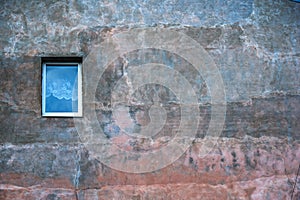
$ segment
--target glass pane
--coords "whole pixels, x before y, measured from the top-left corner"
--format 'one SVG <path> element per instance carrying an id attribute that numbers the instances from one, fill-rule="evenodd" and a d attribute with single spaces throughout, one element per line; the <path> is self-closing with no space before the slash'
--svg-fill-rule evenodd
<path id="1" fill-rule="evenodd" d="M 47 66 L 46 69 L 46 112 L 78 112 L 78 84 L 77 80 L 78 66 Z"/>

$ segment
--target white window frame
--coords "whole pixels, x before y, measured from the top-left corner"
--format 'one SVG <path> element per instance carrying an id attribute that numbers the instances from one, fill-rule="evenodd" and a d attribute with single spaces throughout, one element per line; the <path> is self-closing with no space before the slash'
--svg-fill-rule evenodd
<path id="1" fill-rule="evenodd" d="M 83 116 L 82 99 L 82 64 L 77 62 L 44 62 L 46 63 L 42 63 L 42 116 L 45 117 L 81 117 Z M 46 112 L 46 81 L 47 77 L 46 70 L 47 66 L 59 66 L 64 67 L 73 66 L 77 66 L 78 72 L 77 70 L 78 95 L 78 111 L 76 112 Z"/>

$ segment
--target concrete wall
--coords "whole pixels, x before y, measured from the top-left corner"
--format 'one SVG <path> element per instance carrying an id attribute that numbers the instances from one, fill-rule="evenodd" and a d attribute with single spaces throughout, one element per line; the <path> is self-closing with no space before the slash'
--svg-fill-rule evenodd
<path id="1" fill-rule="evenodd" d="M 0 74 L 0 199 L 287 199 L 291 197 L 299 164 L 300 152 L 300 19 L 300 4 L 286 0 L 249 0 L 245 1 L 231 0 L 178 0 L 156 1 L 152 0 L 96 1 L 73 0 L 53 1 L 21 1 L 5 0 L 1 2 L 0 21 Z M 84 117 L 76 119 L 70 118 L 45 118 L 41 116 L 41 56 L 77 56 L 83 58 Z M 170 88 L 157 84 L 143 85 L 137 92 L 128 78 L 134 67 L 148 63 L 161 63 L 182 75 L 189 83 L 196 96 L 197 115 L 191 118 L 190 112 L 184 112 L 180 100 Z M 133 137 L 130 133 L 137 132 L 150 123 L 149 108 L 158 102 L 165 109 L 166 119 L 161 130 L 150 138 Z M 161 158 L 140 160 L 139 156 L 154 152 L 176 139 L 176 131 L 180 128 L 181 120 L 186 118 L 189 122 L 181 129 L 188 134 L 197 131 L 184 141 L 188 148 L 178 152 L 176 148 L 162 151 Z M 170 76 L 169 72 L 148 71 L 133 74 L 131 78 L 147 79 L 149 75 L 176 83 L 180 82 L 179 76 Z M 133 152 L 136 158 L 113 159 L 120 152 L 111 152 L 112 157 L 108 158 L 101 147 L 112 143 L 125 152 Z M 95 149 L 83 135 L 91 132 L 95 136 L 104 139 Z M 213 127 L 223 126 L 220 133 L 208 135 L 209 125 L 214 118 L 220 119 Z M 223 102 L 214 102 L 213 85 L 221 87 Z M 153 48 L 168 40 L 173 51 Z M 192 49 L 189 59 L 183 57 L 178 50 L 182 48 Z M 114 50 L 122 55 L 105 66 L 104 61 L 111 61 L 113 53 L 104 50 Z M 299 176 L 294 193 L 294 199 L 300 199 Z M 199 73 L 193 63 L 209 67 Z M 173 156 L 175 161 L 165 167 L 164 160 Z M 168 37 L 156 37 L 152 31 L 160 33 Z M 214 113 L 214 108 L 227 109 L 219 113 Z M 139 44 L 140 49 L 134 49 L 133 44 Z M 107 41 L 114 47 L 102 45 Z M 179 39 L 188 38 L 191 44 Z M 205 145 L 210 152 L 202 152 Z M 218 78 L 209 82 L 215 74 Z M 112 102 L 122 103 L 117 107 Z M 124 37 L 127 30 L 131 35 Z M 195 54 L 197 48 L 201 54 Z M 196 106 L 189 101 L 189 106 Z"/>

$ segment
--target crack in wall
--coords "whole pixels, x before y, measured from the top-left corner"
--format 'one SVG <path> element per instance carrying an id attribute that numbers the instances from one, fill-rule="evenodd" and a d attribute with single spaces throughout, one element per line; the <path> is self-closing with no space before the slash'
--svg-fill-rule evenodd
<path id="1" fill-rule="evenodd" d="M 81 158 L 81 154 L 80 150 L 76 150 L 76 161 L 75 166 L 76 166 L 74 178 L 73 182 L 76 189 L 80 188 L 79 187 L 80 178 L 81 174 L 80 162 Z"/>

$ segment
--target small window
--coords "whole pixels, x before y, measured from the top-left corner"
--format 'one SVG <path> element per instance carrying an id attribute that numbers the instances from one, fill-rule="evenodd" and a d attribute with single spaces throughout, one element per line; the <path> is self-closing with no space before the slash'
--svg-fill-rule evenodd
<path id="1" fill-rule="evenodd" d="M 42 61 L 42 116 L 51 117 L 82 117 L 82 67 L 81 62 L 67 62 L 47 61 Z"/>

